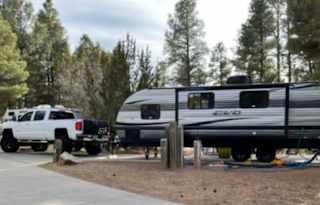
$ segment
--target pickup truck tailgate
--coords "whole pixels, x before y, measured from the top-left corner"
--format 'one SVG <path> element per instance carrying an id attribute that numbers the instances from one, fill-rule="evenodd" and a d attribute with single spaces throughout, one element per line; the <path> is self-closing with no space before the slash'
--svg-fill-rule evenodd
<path id="1" fill-rule="evenodd" d="M 108 123 L 106 121 L 90 120 L 83 120 L 83 134 L 86 135 L 96 135 L 107 134 L 106 132 L 108 129 Z"/>

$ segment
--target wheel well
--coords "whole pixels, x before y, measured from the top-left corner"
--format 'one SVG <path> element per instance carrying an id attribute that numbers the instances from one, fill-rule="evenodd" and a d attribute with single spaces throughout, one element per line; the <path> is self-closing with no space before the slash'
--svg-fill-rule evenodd
<path id="1" fill-rule="evenodd" d="M 11 134 L 13 137 L 13 131 L 10 129 L 4 129 L 2 135 L 7 134 Z"/>
<path id="2" fill-rule="evenodd" d="M 66 129 L 64 128 L 60 128 L 62 129 L 56 129 L 55 132 L 55 139 L 69 138 L 68 137 L 68 133 Z"/>

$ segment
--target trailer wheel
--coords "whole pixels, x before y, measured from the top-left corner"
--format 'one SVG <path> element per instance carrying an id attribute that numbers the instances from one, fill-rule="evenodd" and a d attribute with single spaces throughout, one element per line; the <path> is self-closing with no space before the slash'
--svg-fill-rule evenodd
<path id="1" fill-rule="evenodd" d="M 96 156 L 100 154 L 102 150 L 99 144 L 88 144 L 86 145 L 85 146 L 86 150 L 89 155 L 92 156 Z"/>
<path id="2" fill-rule="evenodd" d="M 252 152 L 251 153 L 251 148 L 247 147 L 233 147 L 231 153 L 233 159 L 238 162 L 243 162 L 247 161 L 250 157 Z"/>
<path id="3" fill-rule="evenodd" d="M 266 163 L 270 163 L 271 162 L 275 159 L 276 155 L 276 149 L 271 146 L 261 146 L 257 148 L 256 156 L 258 161 Z"/>
<path id="4" fill-rule="evenodd" d="M 46 143 L 42 143 L 40 144 L 32 144 L 31 147 L 34 152 L 45 152 L 47 150 L 48 146 L 48 144 Z"/>
<path id="5" fill-rule="evenodd" d="M 17 152 L 19 148 L 19 144 L 17 140 L 14 137 L 12 131 L 8 131 L 8 130 L 3 132 L 3 136 L 1 140 L 1 147 L 4 152 L 8 153 L 12 153 Z"/>

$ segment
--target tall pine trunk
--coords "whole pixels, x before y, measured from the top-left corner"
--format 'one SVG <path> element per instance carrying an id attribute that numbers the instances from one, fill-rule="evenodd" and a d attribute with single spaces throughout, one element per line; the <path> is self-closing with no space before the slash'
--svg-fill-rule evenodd
<path id="1" fill-rule="evenodd" d="M 280 32 L 280 25 L 281 15 L 280 6 L 281 5 L 277 4 L 277 9 L 276 7 L 277 12 L 276 29 L 276 33 L 277 49 L 277 80 L 280 84 L 281 80 L 281 44 L 280 39 L 281 41 Z"/>

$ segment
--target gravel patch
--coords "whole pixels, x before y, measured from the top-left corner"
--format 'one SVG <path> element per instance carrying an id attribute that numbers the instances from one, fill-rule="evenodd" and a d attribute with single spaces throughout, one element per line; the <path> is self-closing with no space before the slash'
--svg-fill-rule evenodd
<path id="1" fill-rule="evenodd" d="M 70 176 L 76 177 L 84 180 L 140 194 L 146 195 L 170 201 L 193 205 L 320 205 L 320 168 L 312 168 L 301 170 L 272 169 L 272 171 L 263 171 L 256 169 L 250 169 L 226 171 L 222 168 L 206 168 L 199 170 L 188 167 L 179 171 L 169 171 L 162 169 L 158 163 L 136 162 L 90 162 L 77 165 L 61 167 L 51 164 L 45 165 L 45 168 Z"/>

